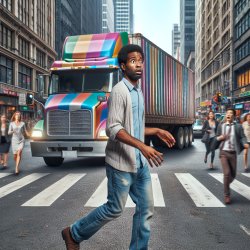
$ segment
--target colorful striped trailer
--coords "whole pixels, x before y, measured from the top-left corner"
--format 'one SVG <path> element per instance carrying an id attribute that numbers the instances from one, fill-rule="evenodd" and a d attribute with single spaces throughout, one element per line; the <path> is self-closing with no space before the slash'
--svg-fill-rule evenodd
<path id="1" fill-rule="evenodd" d="M 159 127 L 166 129 L 174 134 L 176 141 L 176 146 L 180 149 L 187 147 L 192 144 L 193 138 L 193 132 L 192 125 L 195 119 L 195 103 L 194 80 L 194 72 L 189 69 L 150 41 L 141 34 L 132 34 L 130 37 L 130 42 L 142 46 L 145 56 L 144 71 L 141 85 L 145 100 L 146 126 L 153 127 Z M 147 138 L 147 144 L 151 139 L 154 146 L 160 146 L 162 145 L 161 141 L 154 137 L 152 138 Z"/>
<path id="2" fill-rule="evenodd" d="M 194 115 L 194 96 L 193 73 L 153 44 L 141 35 L 137 34 L 129 37 L 127 33 L 109 33 L 103 34 L 71 36 L 66 38 L 63 47 L 62 59 L 53 63 L 51 70 L 51 74 L 47 100 L 45 104 L 44 120 L 39 121 L 34 128 L 32 135 L 31 150 L 32 156 L 44 158 L 45 163 L 49 166 L 60 166 L 66 157 L 105 157 L 105 149 L 108 139 L 105 132 L 108 109 L 107 102 L 112 88 L 121 78 L 117 57 L 120 48 L 129 43 L 136 43 L 142 46 L 145 53 L 145 65 L 143 78 L 141 83 L 145 99 L 146 119 L 147 126 L 154 126 L 167 129 L 174 133 L 179 149 L 186 147 L 192 143 L 192 126 Z M 146 138 L 147 143 L 153 142 L 156 147 L 161 143 L 155 138 Z"/>

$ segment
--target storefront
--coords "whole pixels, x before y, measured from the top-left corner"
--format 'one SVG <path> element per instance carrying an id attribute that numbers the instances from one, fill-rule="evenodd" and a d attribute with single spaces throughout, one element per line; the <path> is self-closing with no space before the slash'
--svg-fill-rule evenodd
<path id="1" fill-rule="evenodd" d="M 246 86 L 246 87 L 241 88 L 235 91 L 234 92 L 234 96 L 235 102 L 234 107 L 238 116 L 242 115 L 244 113 L 250 112 L 250 86 Z"/>

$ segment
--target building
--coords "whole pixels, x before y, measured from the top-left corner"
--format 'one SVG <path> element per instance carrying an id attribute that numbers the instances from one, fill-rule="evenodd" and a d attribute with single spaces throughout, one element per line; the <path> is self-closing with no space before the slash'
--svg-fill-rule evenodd
<path id="1" fill-rule="evenodd" d="M 180 46 L 180 32 L 179 25 L 177 24 L 173 24 L 172 35 L 172 56 L 176 58 L 177 60 L 178 49 Z"/>
<path id="2" fill-rule="evenodd" d="M 215 111 L 219 111 L 224 112 L 229 104 L 230 106 L 232 78 L 232 45 L 233 27 L 232 23 L 233 15 L 233 8 L 231 0 L 209 0 L 205 1 L 202 1 L 199 9 L 200 21 L 197 25 L 196 30 L 199 30 L 199 35 L 196 40 L 197 45 L 196 50 L 199 48 L 195 55 L 200 55 L 196 63 L 196 71 L 199 70 L 202 72 L 197 74 L 200 79 L 197 83 L 200 82 L 201 86 L 201 106 L 207 110 L 212 108 Z M 216 97 L 217 93 L 221 93 L 223 95 L 223 99 L 222 103 L 216 103 Z"/>
<path id="3" fill-rule="evenodd" d="M 105 33 L 114 32 L 114 0 L 102 0 L 102 32 Z"/>
<path id="4" fill-rule="evenodd" d="M 93 34 L 102 32 L 102 14 L 101 16 L 102 8 L 102 1 L 98 0 L 55 0 L 56 6 L 56 49 L 57 55 L 58 53 L 57 59 L 60 59 L 62 55 L 62 50 L 64 41 L 67 36 L 77 35 L 84 34 Z"/>
<path id="5" fill-rule="evenodd" d="M 234 50 L 233 65 L 233 97 L 235 104 L 234 106 L 237 111 L 238 116 L 239 115 L 246 112 L 250 112 L 250 6 L 250 0 L 238 0 L 234 2 L 234 29 L 233 46 Z"/>
<path id="6" fill-rule="evenodd" d="M 202 0 L 196 0 L 195 3 L 195 21 L 196 25 L 195 34 L 195 71 L 194 69 L 195 75 L 195 104 L 196 110 L 197 112 L 201 112 L 201 66 L 201 58 L 202 54 L 201 45 L 201 35 L 202 37 L 201 30 L 201 25 L 199 25 L 201 22 L 201 13 L 202 13 L 201 9 L 202 5 L 201 7 Z"/>
<path id="7" fill-rule="evenodd" d="M 180 44 L 181 62 L 186 65 L 188 56 L 189 56 L 190 52 L 195 50 L 195 0 L 180 0 Z"/>
<path id="8" fill-rule="evenodd" d="M 26 106 L 26 97 L 27 93 L 37 94 L 37 81 L 39 74 L 49 74 L 48 70 L 56 57 L 55 46 L 55 5 L 54 1 L 46 0 L 42 1 L 26 0 L 18 0 L 14 1 L 8 0 L 0 0 L 0 114 L 6 114 L 9 119 L 16 110 L 20 111 L 25 119 L 32 118 L 36 118 L 37 114 L 41 113 L 42 106 L 36 102 L 31 106 Z M 45 86 L 44 92 L 46 95 L 47 86 Z"/>
<path id="9" fill-rule="evenodd" d="M 114 0 L 115 5 L 115 31 L 118 32 L 127 32 L 131 34 L 133 33 L 133 0 Z"/>

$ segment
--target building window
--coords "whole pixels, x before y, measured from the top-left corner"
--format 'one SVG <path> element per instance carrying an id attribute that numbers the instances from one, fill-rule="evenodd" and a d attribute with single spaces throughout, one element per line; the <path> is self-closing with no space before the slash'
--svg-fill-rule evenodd
<path id="1" fill-rule="evenodd" d="M 29 12 L 30 0 L 18 0 L 18 17 L 25 25 L 29 26 Z"/>
<path id="2" fill-rule="evenodd" d="M 12 0 L 0 0 L 0 4 L 7 8 L 7 11 L 8 9 L 11 13 L 12 11 Z"/>
<path id="3" fill-rule="evenodd" d="M 41 67 L 44 68 L 45 68 L 46 64 L 45 55 L 46 54 L 38 49 L 36 51 L 36 64 Z"/>
<path id="4" fill-rule="evenodd" d="M 31 79 L 32 75 L 32 69 L 22 64 L 19 64 L 18 77 L 18 86 L 29 90 L 32 90 L 32 83 Z"/>
<path id="5" fill-rule="evenodd" d="M 18 49 L 19 55 L 27 59 L 31 58 L 30 57 L 29 44 L 29 42 L 19 36 L 18 39 Z"/>
<path id="6" fill-rule="evenodd" d="M 238 2 L 235 7 L 236 12 L 236 16 L 237 16 L 242 12 L 245 7 L 250 1 L 248 0 L 242 0 L 238 1 Z"/>
<path id="7" fill-rule="evenodd" d="M 45 1 L 38 1 L 37 4 L 37 32 L 40 38 L 41 37 L 44 41 L 45 39 Z"/>
<path id="8" fill-rule="evenodd" d="M 0 55 L 0 82 L 3 82 L 12 85 L 14 85 L 13 78 L 13 60 L 10 59 L 2 55 Z"/>
<path id="9" fill-rule="evenodd" d="M 54 59 L 50 57 L 48 57 L 48 61 L 47 66 L 48 64 L 48 69 L 50 69 L 54 61 Z"/>
<path id="10" fill-rule="evenodd" d="M 13 37 L 12 39 L 13 34 L 12 30 L 8 29 L 1 21 L 0 23 L 0 45 L 6 48 L 7 49 L 11 50 L 12 49 Z"/>
<path id="11" fill-rule="evenodd" d="M 237 80 L 237 87 L 243 87 L 250 84 L 250 69 L 248 69 L 241 73 L 236 76 Z"/>
<path id="12" fill-rule="evenodd" d="M 250 55 L 250 39 L 249 39 L 238 48 L 236 49 L 235 54 L 235 61 L 236 63 L 243 59 L 244 58 Z"/>
<path id="13" fill-rule="evenodd" d="M 248 29 L 249 31 L 250 25 L 250 10 L 239 22 L 236 26 L 235 29 L 236 39 L 239 39 Z"/>

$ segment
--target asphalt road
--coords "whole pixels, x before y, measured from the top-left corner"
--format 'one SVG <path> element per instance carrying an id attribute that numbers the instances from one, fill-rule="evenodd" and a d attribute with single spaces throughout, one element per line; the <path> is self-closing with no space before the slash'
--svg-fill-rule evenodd
<path id="1" fill-rule="evenodd" d="M 216 170 L 208 171 L 208 166 L 203 161 L 205 148 L 200 140 L 196 140 L 192 147 L 181 151 L 160 149 L 164 154 L 164 164 L 158 168 L 151 169 L 155 193 L 155 211 L 151 226 L 152 231 L 149 249 L 156 250 L 160 249 L 167 250 L 181 249 L 186 250 L 216 249 L 221 250 L 248 250 L 250 245 L 250 176 L 243 175 L 242 154 L 238 158 L 238 166 L 237 181 L 234 182 L 236 191 L 232 191 L 232 204 L 227 206 L 223 205 L 223 185 L 220 181 L 221 169 L 217 151 L 215 161 Z M 29 142 L 25 147 L 20 176 L 14 176 L 14 163 L 11 154 L 8 170 L 0 171 L 0 249 L 5 250 L 39 250 L 48 249 L 57 250 L 66 249 L 60 233 L 62 229 L 93 209 L 105 198 L 105 168 L 102 159 L 67 159 L 61 167 L 53 168 L 46 167 L 41 158 L 32 158 L 30 153 Z M 108 224 L 89 240 L 81 244 L 81 249 L 96 250 L 119 250 L 128 249 L 131 234 L 132 216 L 135 209 L 128 204 L 122 216 Z M 3 173 L 10 174 L 3 177 Z"/>

